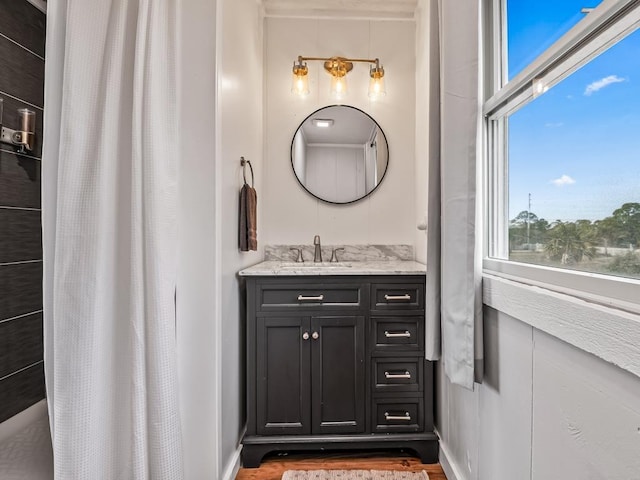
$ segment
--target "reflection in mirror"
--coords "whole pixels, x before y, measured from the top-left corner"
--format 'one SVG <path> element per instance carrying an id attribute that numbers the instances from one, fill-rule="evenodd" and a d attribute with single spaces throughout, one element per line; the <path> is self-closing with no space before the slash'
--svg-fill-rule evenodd
<path id="1" fill-rule="evenodd" d="M 293 169 L 300 184 L 311 194 L 324 201 L 341 204 L 354 202 L 367 196 L 379 185 L 386 172 L 389 157 L 387 140 L 379 125 L 368 115 L 355 107 L 345 106 L 330 106 L 318 110 L 307 117 L 298 128 L 292 141 L 291 156 Z"/>

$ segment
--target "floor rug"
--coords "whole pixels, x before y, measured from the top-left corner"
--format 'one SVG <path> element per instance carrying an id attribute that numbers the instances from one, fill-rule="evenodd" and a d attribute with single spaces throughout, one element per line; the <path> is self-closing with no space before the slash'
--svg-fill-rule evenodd
<path id="1" fill-rule="evenodd" d="M 284 472 L 281 480 L 430 480 L 426 472 L 387 471 L 377 470 L 313 470 L 307 471 L 293 470 L 289 470 Z"/>

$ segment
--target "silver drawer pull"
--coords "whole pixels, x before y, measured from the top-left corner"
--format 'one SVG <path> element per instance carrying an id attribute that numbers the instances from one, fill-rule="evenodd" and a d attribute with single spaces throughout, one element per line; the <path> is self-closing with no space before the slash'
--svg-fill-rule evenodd
<path id="1" fill-rule="evenodd" d="M 390 412 L 385 412 L 384 417 L 385 415 L 385 420 L 390 421 L 411 421 L 411 417 L 409 413 L 410 412 L 405 412 L 404 416 L 392 415 L 388 413 Z"/>
<path id="2" fill-rule="evenodd" d="M 404 373 L 391 373 L 387 371 L 385 371 L 385 378 L 388 379 L 410 379 L 411 375 L 409 371 L 405 371 Z"/>
<path id="3" fill-rule="evenodd" d="M 304 296 L 300 294 L 297 298 L 298 301 L 323 301 L 324 297 L 324 295 L 314 296 Z"/>
<path id="4" fill-rule="evenodd" d="M 386 293 L 384 297 L 386 301 L 410 301 L 412 297 L 408 294 L 400 295 L 388 295 Z"/>
<path id="5" fill-rule="evenodd" d="M 386 338 L 393 338 L 402 337 L 409 338 L 411 337 L 411 333 L 409 331 L 405 330 L 404 332 L 395 332 L 385 331 L 384 333 Z"/>

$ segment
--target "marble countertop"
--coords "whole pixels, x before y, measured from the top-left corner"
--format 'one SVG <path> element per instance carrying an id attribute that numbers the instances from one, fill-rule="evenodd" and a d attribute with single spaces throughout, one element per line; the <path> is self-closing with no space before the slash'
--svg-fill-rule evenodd
<path id="1" fill-rule="evenodd" d="M 310 262 L 300 263 L 285 261 L 270 260 L 262 262 L 239 272 L 239 276 L 299 276 L 360 275 L 414 275 L 426 273 L 426 265 L 417 262 L 403 260 L 397 261 L 388 260 L 372 261 L 349 261 L 334 263 L 325 262 L 319 263 Z"/>

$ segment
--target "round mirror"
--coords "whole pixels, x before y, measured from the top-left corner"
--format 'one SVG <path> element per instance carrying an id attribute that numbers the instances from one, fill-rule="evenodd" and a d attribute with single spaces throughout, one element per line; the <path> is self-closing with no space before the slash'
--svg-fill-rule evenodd
<path id="1" fill-rule="evenodd" d="M 291 159 L 294 172 L 299 182 L 309 193 L 326 202 L 340 204 L 352 203 L 365 197 L 375 190 L 382 180 L 387 170 L 389 154 L 387 140 L 380 126 L 366 113 L 354 107 L 340 105 L 321 108 L 307 117 L 298 128 L 293 138 L 291 149 Z"/>

